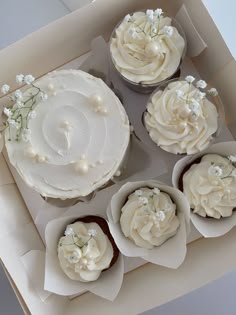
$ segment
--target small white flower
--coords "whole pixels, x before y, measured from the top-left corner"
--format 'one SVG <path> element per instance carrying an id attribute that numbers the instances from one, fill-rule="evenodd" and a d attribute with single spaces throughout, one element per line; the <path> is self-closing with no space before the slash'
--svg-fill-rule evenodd
<path id="1" fill-rule="evenodd" d="M 22 138 L 24 142 L 28 142 L 30 139 L 31 134 L 31 130 L 27 128 L 25 128 L 24 130 L 23 128 L 22 134 Z"/>
<path id="2" fill-rule="evenodd" d="M 207 87 L 207 84 L 204 80 L 200 80 L 196 82 L 196 87 L 199 88 L 203 89 Z"/>
<path id="3" fill-rule="evenodd" d="M 201 107 L 199 103 L 196 99 L 192 98 L 190 101 L 189 108 L 194 116 L 198 116 L 200 115 L 200 111 Z"/>
<path id="4" fill-rule="evenodd" d="M 81 250 L 80 252 L 79 247 L 77 251 L 77 249 L 70 254 L 66 256 L 66 258 L 70 263 L 74 264 L 78 263 L 82 255 L 81 254 Z"/>
<path id="5" fill-rule="evenodd" d="M 91 237 L 95 237 L 97 233 L 98 232 L 94 229 L 90 229 L 89 231 L 88 229 L 88 235 Z"/>
<path id="6" fill-rule="evenodd" d="M 184 96 L 184 92 L 181 90 L 176 90 L 176 95 L 178 99 L 182 98 Z"/>
<path id="7" fill-rule="evenodd" d="M 147 205 L 148 203 L 148 199 L 145 197 L 139 197 L 139 204 L 142 205 Z"/>
<path id="8" fill-rule="evenodd" d="M 212 88 L 208 90 L 208 93 L 213 96 L 217 96 L 218 95 L 218 91 L 214 88 Z"/>
<path id="9" fill-rule="evenodd" d="M 206 95 L 206 93 L 199 91 L 198 90 L 196 97 L 198 97 L 196 98 L 200 100 L 204 99 L 204 98 Z"/>
<path id="10" fill-rule="evenodd" d="M 162 30 L 165 35 L 169 37 L 171 37 L 173 34 L 173 27 L 171 26 L 166 26 L 168 25 L 164 26 Z"/>
<path id="11" fill-rule="evenodd" d="M 160 194 L 160 190 L 156 187 L 154 189 L 153 187 L 153 192 L 155 195 L 159 195 Z"/>
<path id="12" fill-rule="evenodd" d="M 3 94 L 7 94 L 9 92 L 10 88 L 10 86 L 6 84 L 5 84 L 1 87 L 1 91 Z"/>
<path id="13" fill-rule="evenodd" d="M 48 99 L 48 95 L 46 93 L 42 92 L 41 93 L 40 91 L 39 96 L 43 101 L 46 101 Z"/>
<path id="14" fill-rule="evenodd" d="M 137 190 L 134 192 L 135 196 L 141 197 L 143 194 L 142 190 Z"/>
<path id="15" fill-rule="evenodd" d="M 24 82 L 24 75 L 22 74 L 18 74 L 20 75 L 16 75 L 16 81 L 19 85 L 20 84 Z"/>
<path id="16" fill-rule="evenodd" d="M 137 31 L 133 28 L 132 28 L 131 29 L 130 28 L 128 32 L 129 36 L 133 39 L 136 39 L 138 35 Z"/>
<path id="17" fill-rule="evenodd" d="M 28 116 L 28 119 L 35 119 L 37 115 L 36 111 L 34 110 L 30 112 Z"/>
<path id="18" fill-rule="evenodd" d="M 234 169 L 231 174 L 232 177 L 236 178 L 236 169 Z"/>
<path id="19" fill-rule="evenodd" d="M 164 221 L 166 216 L 165 215 L 164 211 L 160 211 L 156 212 L 156 214 L 157 220 L 162 222 L 163 221 Z"/>
<path id="20" fill-rule="evenodd" d="M 185 81 L 189 83 L 193 83 L 195 79 L 193 76 L 189 75 L 185 77 Z"/>
<path id="21" fill-rule="evenodd" d="M 7 122 L 8 122 L 10 126 L 15 127 L 16 127 L 16 121 L 13 119 L 8 119 Z"/>
<path id="22" fill-rule="evenodd" d="M 157 17 L 159 17 L 163 14 L 163 10 L 160 8 L 159 8 L 155 10 L 155 15 L 156 13 Z"/>
<path id="23" fill-rule="evenodd" d="M 236 155 L 231 155 L 227 157 L 229 158 L 228 159 L 233 163 L 235 163 L 236 161 Z"/>
<path id="24" fill-rule="evenodd" d="M 223 173 L 223 171 L 219 166 L 211 165 L 208 170 L 208 174 L 211 176 L 217 177 L 221 177 Z"/>
<path id="25" fill-rule="evenodd" d="M 146 13 L 149 23 L 152 24 L 154 23 L 154 11 L 152 10 L 147 10 Z"/>
<path id="26" fill-rule="evenodd" d="M 130 20 L 131 19 L 131 15 L 129 14 L 127 14 L 124 19 L 124 21 L 128 23 Z"/>
<path id="27" fill-rule="evenodd" d="M 24 78 L 24 82 L 28 85 L 29 85 L 35 81 L 35 78 L 30 74 L 26 75 Z"/>
<path id="28" fill-rule="evenodd" d="M 68 226 L 67 227 L 64 233 L 65 236 L 73 236 L 75 234 L 72 227 Z"/>
<path id="29" fill-rule="evenodd" d="M 13 113 L 12 113 L 11 109 L 4 107 L 3 111 L 4 113 L 7 117 L 11 117 Z"/>
<path id="30" fill-rule="evenodd" d="M 21 90 L 16 90 L 14 93 L 15 98 L 19 100 L 21 100 L 23 96 L 23 92 L 22 94 Z"/>

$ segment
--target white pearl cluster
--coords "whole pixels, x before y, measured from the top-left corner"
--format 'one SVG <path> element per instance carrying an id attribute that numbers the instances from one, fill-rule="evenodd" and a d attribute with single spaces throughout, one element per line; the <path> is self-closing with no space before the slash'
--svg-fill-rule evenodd
<path id="1" fill-rule="evenodd" d="M 45 156 L 38 154 L 34 148 L 30 145 L 31 146 L 27 146 L 24 152 L 24 155 L 29 158 L 34 160 L 36 162 L 40 163 L 44 163 L 48 160 L 47 159 Z"/>
<path id="2" fill-rule="evenodd" d="M 99 113 L 103 115 L 107 115 L 108 113 L 108 111 L 103 102 L 103 101 L 102 97 L 98 94 L 94 94 L 90 96 L 89 101 L 93 108 L 94 112 L 95 112 Z"/>

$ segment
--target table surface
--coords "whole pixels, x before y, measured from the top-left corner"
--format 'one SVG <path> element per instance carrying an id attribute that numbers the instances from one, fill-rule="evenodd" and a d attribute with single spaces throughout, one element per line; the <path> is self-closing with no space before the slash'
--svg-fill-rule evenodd
<path id="1" fill-rule="evenodd" d="M 10 0 L 6 1 L 1 1 L 0 20 L 0 25 L 2 30 L 7 25 L 8 31 L 0 34 L 0 49 L 6 46 L 50 22 L 70 12 L 59 0 L 21 0 L 20 2 L 16 0 Z M 233 294 L 236 290 L 236 272 L 227 275 L 223 278 L 212 283 L 185 296 L 171 302 L 158 308 L 145 313 L 147 315 L 152 315 L 156 314 L 163 315 L 168 315 L 173 314 L 177 315 L 200 314 L 205 315 L 213 313 L 216 315 L 226 314 L 227 315 L 235 314 L 236 305 L 236 301 Z M 203 0 L 212 14 L 221 31 L 225 38 L 227 43 L 231 49 L 233 55 L 236 56 L 236 46 L 229 31 L 232 27 L 233 23 L 229 13 L 236 10 L 230 10 L 222 12 L 222 8 L 223 0 L 218 3 L 213 0 Z M 22 315 L 23 312 L 5 273 L 0 266 L 0 315 Z M 6 188 L 7 187 L 15 186 L 14 181 L 3 159 L 2 155 L 0 155 L 0 209 L 2 205 L 2 198 Z M 15 23 L 8 24 L 9 16 L 9 11 L 14 19 Z M 236 3 L 231 0 L 226 0 L 230 6 L 234 5 L 236 9 Z M 31 11 L 30 18 L 27 14 L 29 7 Z M 45 14 L 45 6 L 47 9 L 47 14 Z M 228 19 L 223 19 L 223 15 Z M 221 300 L 224 295 L 224 301 Z M 223 22 L 227 20 L 227 23 Z"/>

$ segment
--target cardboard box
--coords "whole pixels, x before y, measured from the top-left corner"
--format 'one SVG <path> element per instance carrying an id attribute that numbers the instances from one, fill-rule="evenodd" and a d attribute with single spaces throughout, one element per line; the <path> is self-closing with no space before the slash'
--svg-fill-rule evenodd
<path id="1" fill-rule="evenodd" d="M 213 280 L 232 270 L 236 267 L 236 229 L 222 237 L 213 239 L 201 239 L 189 245 L 187 257 L 183 265 L 178 270 L 173 270 L 148 264 L 126 275 L 122 288 L 116 300 L 112 303 L 87 293 L 72 300 L 56 295 L 52 295 L 44 301 L 40 298 L 28 276 L 22 262 L 18 257 L 33 249 L 43 250 L 44 246 L 26 207 L 10 174 L 5 161 L 0 159 L 0 184 L 0 193 L 1 239 L 0 256 L 3 263 L 10 276 L 18 297 L 24 307 L 26 313 L 51 315 L 108 314 L 119 314 L 123 313 L 136 314 L 171 300 Z M 77 58 L 89 50 L 91 40 L 98 35 L 103 35 L 107 40 L 115 24 L 127 13 L 141 9 L 161 7 L 170 15 L 174 16 L 182 4 L 185 3 L 193 23 L 208 47 L 197 57 L 193 58 L 193 62 L 202 77 L 216 87 L 219 91 L 225 107 L 227 120 L 232 132 L 236 135 L 234 124 L 236 93 L 234 86 L 236 79 L 236 63 L 203 4 L 200 0 L 186 0 L 164 1 L 146 0 L 144 5 L 143 0 L 97 0 L 89 5 L 64 17 L 0 51 L 0 85 L 6 82 L 15 87 L 14 78 L 17 73 L 33 73 L 37 78 Z M 7 236 L 9 246 L 4 246 L 4 240 Z M 3 97 L 0 101 L 0 106 L 7 102 Z"/>

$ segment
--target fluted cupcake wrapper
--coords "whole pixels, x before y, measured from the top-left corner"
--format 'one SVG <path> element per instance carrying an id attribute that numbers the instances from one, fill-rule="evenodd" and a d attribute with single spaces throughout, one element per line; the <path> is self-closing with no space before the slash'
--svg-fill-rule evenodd
<path id="1" fill-rule="evenodd" d="M 149 262 L 171 268 L 177 268 L 181 265 L 185 258 L 187 249 L 186 242 L 187 244 L 187 236 L 190 230 L 189 223 L 190 208 L 186 198 L 178 189 L 169 186 L 157 181 L 151 180 L 149 181 L 129 182 L 122 186 L 118 192 L 112 197 L 111 202 L 107 210 L 108 220 L 111 233 L 119 249 L 125 256 L 132 257 L 140 257 Z M 168 194 L 176 205 L 177 209 L 177 215 L 180 221 L 180 225 L 175 235 L 167 240 L 162 245 L 154 247 L 153 249 L 147 249 L 139 247 L 133 242 L 124 236 L 120 226 L 120 220 L 121 210 L 129 195 L 138 189 L 143 187 L 156 188 L 155 187 Z"/>
<path id="2" fill-rule="evenodd" d="M 191 211 L 190 216 L 191 221 L 197 230 L 206 238 L 211 237 L 218 237 L 223 235 L 230 231 L 236 224 L 236 211 L 233 212 L 232 216 L 219 219 L 209 218 L 205 218 L 200 216 L 196 214 Z M 175 165 L 173 170 L 172 177 L 172 182 L 174 187 L 179 188 L 179 179 L 184 170 L 186 166 L 192 163 L 197 159 L 207 154 L 217 154 L 226 157 L 230 155 L 236 155 L 236 141 L 230 141 L 228 142 L 224 142 L 212 145 L 211 147 L 204 151 L 200 153 L 193 156 L 187 156 L 178 161 Z"/>
<path id="3" fill-rule="evenodd" d="M 46 246 L 45 276 L 44 287 L 45 290 L 64 296 L 72 296 L 81 294 L 87 291 L 89 291 L 103 298 L 113 301 L 117 295 L 121 287 L 123 281 L 124 267 L 124 263 L 122 254 L 120 254 L 115 264 L 110 269 L 105 272 L 102 272 L 100 276 L 96 281 L 90 282 L 81 282 L 68 278 L 61 268 L 57 254 L 58 241 L 63 235 L 67 225 L 81 218 L 89 215 L 87 211 L 80 211 L 80 215 L 66 216 L 51 221 L 47 224 L 45 232 Z"/>

